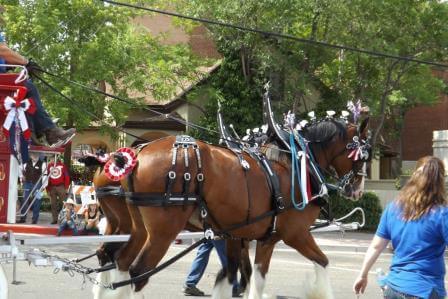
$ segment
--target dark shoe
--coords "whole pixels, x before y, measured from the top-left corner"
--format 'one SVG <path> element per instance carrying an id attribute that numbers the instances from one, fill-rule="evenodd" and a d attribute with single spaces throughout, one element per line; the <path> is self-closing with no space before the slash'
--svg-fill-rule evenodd
<path id="1" fill-rule="evenodd" d="M 204 292 L 200 290 L 195 286 L 186 286 L 183 288 L 183 292 L 185 296 L 204 296 L 205 294 Z"/>
<path id="2" fill-rule="evenodd" d="M 53 224 L 51 225 L 57 224 L 57 221 L 53 221 L 49 224 Z"/>
<path id="3" fill-rule="evenodd" d="M 36 221 L 32 221 L 32 224 L 37 224 L 37 219 Z"/>
<path id="4" fill-rule="evenodd" d="M 16 222 L 18 223 L 26 223 L 26 219 L 21 219 Z"/>
<path id="5" fill-rule="evenodd" d="M 55 127 L 48 129 L 44 132 L 45 134 L 46 139 L 50 146 L 51 145 L 56 144 L 56 143 L 65 141 L 76 133 L 76 130 L 73 128 L 66 130 L 63 129 L 59 127 Z"/>
<path id="6" fill-rule="evenodd" d="M 31 139 L 32 145 L 40 146 L 44 146 L 45 144 L 40 140 L 39 139 L 34 133 L 34 131 L 31 136 Z"/>

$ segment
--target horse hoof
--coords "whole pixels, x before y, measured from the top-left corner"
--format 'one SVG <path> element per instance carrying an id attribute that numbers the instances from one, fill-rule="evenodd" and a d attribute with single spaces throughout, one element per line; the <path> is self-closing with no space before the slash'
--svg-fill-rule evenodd
<path id="1" fill-rule="evenodd" d="M 146 281 L 142 281 L 134 283 L 134 291 L 137 292 L 141 291 L 147 283 L 147 279 Z"/>
<path id="2" fill-rule="evenodd" d="M 137 276 L 138 276 L 137 270 L 136 272 L 134 265 L 133 267 L 132 264 L 129 268 L 129 271 L 128 269 L 131 278 L 133 278 Z"/>
<path id="3" fill-rule="evenodd" d="M 146 278 L 144 279 L 133 283 L 134 287 L 134 291 L 137 292 L 141 290 L 147 283 L 149 279 L 150 278 Z M 136 267 L 131 265 L 129 269 L 129 274 L 131 278 L 133 278 L 137 277 L 142 274 L 136 269 Z"/>
<path id="4" fill-rule="evenodd" d="M 98 249 L 96 252 L 97 257 L 100 265 L 101 267 L 107 264 L 108 263 L 112 262 L 108 255 L 106 253 L 103 249 Z"/>

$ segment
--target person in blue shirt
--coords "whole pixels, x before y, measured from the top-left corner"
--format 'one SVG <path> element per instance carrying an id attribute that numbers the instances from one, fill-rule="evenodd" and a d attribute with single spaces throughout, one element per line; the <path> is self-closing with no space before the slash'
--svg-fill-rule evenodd
<path id="1" fill-rule="evenodd" d="M 390 271 L 385 280 L 386 285 L 383 290 L 384 298 L 390 299 L 399 298 L 428 298 L 432 299 L 445 298 L 446 294 L 444 283 L 445 270 L 444 255 L 445 249 L 448 242 L 448 210 L 445 186 L 445 171 L 443 163 L 440 159 L 432 156 L 425 156 L 418 161 L 416 169 L 405 186 L 401 190 L 397 198 L 385 208 L 375 235 L 366 253 L 360 273 L 354 284 L 353 289 L 356 294 L 364 293 L 368 280 L 368 273 L 380 254 L 391 241 L 394 249 L 394 253 L 390 267 Z"/>
<path id="2" fill-rule="evenodd" d="M 24 84 L 28 91 L 27 96 L 28 97 L 33 99 L 36 105 L 36 111 L 31 120 L 31 126 L 36 136 L 44 135 L 49 145 L 64 141 L 74 135 L 76 131 L 72 128 L 67 130 L 57 127 L 44 108 L 42 104 L 38 90 L 31 80 L 26 80 Z M 7 46 L 4 36 L 0 33 L 0 74 L 6 72 L 6 67 L 1 65 L 2 64 L 22 65 L 30 69 L 36 66 L 36 64 L 29 60 Z"/>

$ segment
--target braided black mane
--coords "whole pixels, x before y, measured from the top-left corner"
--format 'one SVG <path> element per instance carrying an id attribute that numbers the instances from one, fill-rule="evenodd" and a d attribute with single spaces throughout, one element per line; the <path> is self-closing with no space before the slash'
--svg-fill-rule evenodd
<path id="1" fill-rule="evenodd" d="M 312 124 L 308 126 L 304 129 L 302 131 L 305 138 L 312 143 L 319 143 L 323 147 L 325 147 L 334 140 L 335 136 L 344 140 L 347 138 L 347 126 L 344 120 L 336 119 L 330 119 Z"/>

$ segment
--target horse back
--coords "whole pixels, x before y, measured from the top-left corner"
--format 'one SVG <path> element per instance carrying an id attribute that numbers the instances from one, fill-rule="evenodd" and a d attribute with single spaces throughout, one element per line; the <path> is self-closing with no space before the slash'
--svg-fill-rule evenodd
<path id="1" fill-rule="evenodd" d="M 173 170 L 176 174 L 176 178 L 172 188 L 173 193 L 183 192 L 184 175 L 187 171 L 193 179 L 189 189 L 190 193 L 198 192 L 197 174 L 202 173 L 204 177 L 202 196 L 210 212 L 222 228 L 238 223 L 243 223 L 249 219 L 260 215 L 270 210 L 272 206 L 271 195 L 265 174 L 258 163 L 248 155 L 243 155 L 250 167 L 249 171 L 242 168 L 237 157 L 229 150 L 225 148 L 211 145 L 200 141 L 196 141 L 199 151 L 199 159 L 194 149 L 190 147 L 186 150 L 179 148 L 173 165 L 173 145 L 177 139 L 173 136 L 153 142 L 144 147 L 138 155 L 138 163 L 133 173 L 134 192 L 143 192 L 164 194 L 166 190 L 168 173 Z M 259 235 L 264 233 L 271 222 L 269 218 L 257 223 L 235 231 L 235 235 L 246 234 L 248 230 L 253 234 Z"/>

